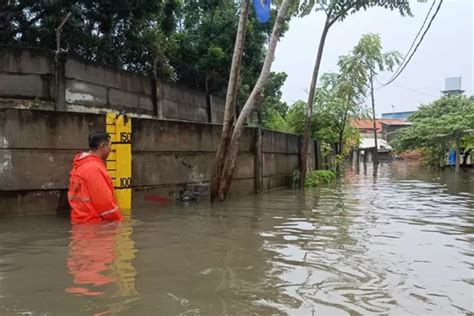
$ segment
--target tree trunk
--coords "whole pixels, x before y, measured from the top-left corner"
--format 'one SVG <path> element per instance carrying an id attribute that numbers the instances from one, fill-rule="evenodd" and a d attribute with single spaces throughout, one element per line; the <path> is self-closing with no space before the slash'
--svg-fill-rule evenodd
<path id="1" fill-rule="evenodd" d="M 255 108 L 257 98 L 261 93 L 268 78 L 274 58 L 276 46 L 283 28 L 291 0 L 283 0 L 278 12 L 277 18 L 275 22 L 262 69 L 258 79 L 238 118 L 234 128 L 226 156 L 224 160 L 224 167 L 219 180 L 218 199 L 222 201 L 226 199 L 233 178 L 239 147 L 239 142 L 244 126 L 245 121 Z"/>
<path id="2" fill-rule="evenodd" d="M 339 141 L 338 152 L 336 154 L 338 155 L 342 155 L 344 145 L 343 142 L 344 142 L 343 137 L 343 131 L 342 131 L 339 136 Z"/>
<path id="3" fill-rule="evenodd" d="M 330 27 L 332 25 L 329 20 L 329 16 L 327 16 L 323 31 L 321 35 L 318 51 L 313 71 L 310 87 L 307 104 L 306 105 L 306 119 L 303 140 L 301 158 L 300 188 L 304 187 L 305 180 L 307 169 L 307 154 L 308 150 L 309 142 L 312 126 L 313 105 L 319 71 L 326 38 Z"/>
<path id="4" fill-rule="evenodd" d="M 467 166 L 467 162 L 468 156 L 469 156 L 471 151 L 473 150 L 471 149 L 468 150 L 464 152 L 464 156 L 462 165 L 465 167 Z M 472 159 L 471 160 L 472 162 Z"/>
<path id="5" fill-rule="evenodd" d="M 341 158 L 337 160 L 336 161 L 336 171 L 339 171 L 340 167 L 340 163 L 342 162 L 342 154 L 344 146 L 343 142 L 343 130 L 339 135 L 339 142 L 337 148 L 336 155 L 336 159 L 338 155 Z"/>
<path id="6" fill-rule="evenodd" d="M 456 140 L 456 157 L 455 168 L 455 172 L 458 173 L 460 172 L 460 149 L 461 145 L 460 138 L 459 136 Z"/>
<path id="7" fill-rule="evenodd" d="M 374 164 L 378 164 L 378 148 L 377 133 L 376 124 L 375 105 L 374 97 L 373 78 L 373 74 L 371 71 L 370 76 L 370 85 L 371 91 L 372 111 L 373 120 L 374 138 L 374 142 L 375 148 L 374 150 L 372 159 Z"/>
<path id="8" fill-rule="evenodd" d="M 338 146 L 339 151 L 338 154 L 341 155 L 343 154 L 344 144 L 344 135 L 346 124 L 348 117 L 348 110 L 346 109 L 345 113 L 344 113 L 342 125 L 339 132 L 339 148 Z"/>
<path id="9" fill-rule="evenodd" d="M 217 198 L 220 184 L 220 180 L 224 166 L 224 158 L 228 152 L 228 148 L 232 135 L 235 111 L 235 107 L 237 96 L 237 90 L 240 74 L 240 69 L 245 39 L 246 28 L 249 12 L 249 0 L 242 0 L 241 2 L 239 23 L 235 43 L 233 56 L 227 90 L 224 116 L 222 132 L 211 174 L 210 193 L 211 202 Z"/>

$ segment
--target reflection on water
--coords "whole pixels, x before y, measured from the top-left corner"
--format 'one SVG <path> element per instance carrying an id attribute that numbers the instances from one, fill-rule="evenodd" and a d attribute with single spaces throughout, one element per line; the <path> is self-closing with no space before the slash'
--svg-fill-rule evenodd
<path id="1" fill-rule="evenodd" d="M 151 205 L 146 209 L 134 210 L 133 219 L 120 223 L 71 226 L 66 218 L 47 216 L 0 219 L 0 314 L 107 315 L 250 315 L 371 315 L 469 314 L 474 312 L 474 173 L 464 172 L 457 177 L 449 170 L 437 173 L 424 171 L 417 166 L 399 162 L 381 165 L 375 171 L 371 165 L 347 168 L 339 182 L 330 186 L 309 190 L 304 194 L 288 189 L 261 195 L 236 198 L 226 204 L 211 206 L 206 203 L 171 206 Z"/>
<path id="2" fill-rule="evenodd" d="M 135 281 L 136 271 L 132 263 L 136 251 L 131 236 L 133 231 L 130 221 L 121 223 L 117 222 L 93 224 L 81 224 L 72 226 L 67 263 L 67 269 L 72 278 L 73 285 L 65 289 L 66 293 L 88 296 L 105 296 L 113 298 L 120 298 L 117 303 L 109 305 L 104 312 L 114 313 L 126 310 L 124 302 L 130 302 L 138 298 L 138 293 L 135 288 Z"/>
<path id="3" fill-rule="evenodd" d="M 67 261 L 68 272 L 72 275 L 74 286 L 67 288 L 65 292 L 89 296 L 97 296 L 105 293 L 99 288 L 115 281 L 112 275 L 106 275 L 100 274 L 108 271 L 115 260 L 115 240 L 117 236 L 119 227 L 116 222 L 106 225 L 101 224 L 97 225 L 92 224 L 76 225 L 72 226 L 71 239 L 69 247 L 69 253 Z M 91 285 L 95 290 L 88 289 L 86 285 Z"/>

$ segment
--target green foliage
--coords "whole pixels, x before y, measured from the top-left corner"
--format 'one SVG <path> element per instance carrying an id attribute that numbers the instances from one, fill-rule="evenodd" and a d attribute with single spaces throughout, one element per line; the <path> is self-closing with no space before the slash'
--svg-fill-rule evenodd
<path id="1" fill-rule="evenodd" d="M 428 165 L 438 166 L 440 161 L 445 154 L 451 143 L 457 139 L 461 139 L 463 143 L 469 145 L 474 135 L 474 101 L 462 95 L 444 96 L 430 104 L 421 106 L 410 118 L 412 125 L 397 132 L 393 144 L 398 151 L 403 151 L 417 149 L 423 149 L 426 154 L 425 159 Z"/>
<path id="2" fill-rule="evenodd" d="M 292 131 L 289 126 L 287 121 L 281 113 L 273 109 L 272 109 L 268 111 L 266 118 L 264 127 L 268 129 L 277 131 L 286 132 L 292 132 Z"/>
<path id="3" fill-rule="evenodd" d="M 224 96 L 229 75 L 238 21 L 238 15 L 239 3 L 231 0 L 213 1 L 182 1 L 178 17 L 182 22 L 178 24 L 176 35 L 178 50 L 169 56 L 171 64 L 176 68 L 180 82 L 201 90 Z M 262 67 L 266 51 L 266 43 L 270 37 L 273 20 L 265 24 L 261 24 L 256 21 L 255 16 L 251 11 L 247 27 L 241 73 L 241 79 L 239 91 L 239 103 L 243 104 L 255 83 Z M 272 18 L 274 19 L 275 11 Z"/>
<path id="4" fill-rule="evenodd" d="M 305 126 L 305 120 L 304 122 L 306 104 L 305 102 L 300 100 L 300 101 L 295 102 L 290 108 L 287 115 L 287 120 L 288 126 L 291 132 L 299 135 L 303 134 Z"/>
<path id="5" fill-rule="evenodd" d="M 358 114 L 347 115 L 344 119 L 344 113 L 339 107 L 322 106 L 322 103 L 318 103 L 313 114 L 313 122 L 312 126 L 313 130 L 311 137 L 325 144 L 334 144 L 339 142 L 340 138 L 340 132 L 342 131 L 342 136 L 343 140 L 346 145 L 343 150 L 342 155 L 346 156 L 353 145 L 359 144 L 360 140 L 360 135 L 358 130 L 349 124 L 349 120 L 360 115 Z M 286 117 L 286 122 L 285 131 L 297 134 L 301 134 L 304 132 L 305 124 L 304 120 L 305 116 L 305 102 L 301 101 L 297 101 L 290 109 Z"/>
<path id="6" fill-rule="evenodd" d="M 474 135 L 474 101 L 471 100 L 464 96 L 446 96 L 427 105 L 422 105 L 410 118 L 412 125 L 399 131 L 394 141 L 397 150 L 408 150 L 422 148 L 431 148 L 435 147 L 441 143 L 445 143 L 463 137 L 468 137 Z"/>
<path id="7" fill-rule="evenodd" d="M 357 131 L 350 126 L 349 121 L 354 118 L 361 116 L 364 112 L 361 106 L 361 101 L 365 94 L 365 81 L 359 80 L 357 75 L 350 70 L 341 67 L 341 73 L 327 73 L 322 76 L 321 80 L 321 84 L 316 95 L 316 100 L 314 128 L 314 136 L 319 139 L 328 143 L 339 143 L 345 144 L 351 142 L 349 139 L 358 135 Z M 339 62 L 341 63 L 346 56 L 341 56 Z M 344 153 L 338 152 L 342 155 Z"/>
<path id="8" fill-rule="evenodd" d="M 130 1 L 126 0 L 106 1 L 81 0 L 63 1 L 34 1 L 21 0 L 9 2 L 2 9 L 0 21 L 0 43 L 56 49 L 56 39 L 55 30 L 67 13 L 72 13 L 62 32 L 62 47 L 79 56 L 106 64 L 140 72 L 149 71 L 153 62 L 153 56 L 157 50 L 168 46 L 166 38 L 173 33 L 177 22 L 175 12 L 179 1 Z"/>
<path id="9" fill-rule="evenodd" d="M 224 95 L 229 73 L 238 21 L 238 2 L 231 0 L 187 1 L 177 0 L 158 1 L 116 0 L 112 1 L 84 0 L 58 1 L 39 1 L 17 0 L 5 2 L 0 11 L 0 44 L 40 47 L 48 49 L 56 49 L 55 30 L 67 13 L 71 12 L 71 16 L 64 26 L 62 33 L 61 47 L 70 53 L 86 59 L 148 75 L 152 75 L 155 58 L 157 62 L 157 73 L 161 80 L 175 81 L 186 86 L 220 95 Z M 266 51 L 266 44 L 269 39 L 273 22 L 261 24 L 256 21 L 254 14 L 250 14 L 247 30 L 240 89 L 245 98 L 258 77 Z"/>
<path id="10" fill-rule="evenodd" d="M 308 187 L 315 187 L 323 184 L 327 184 L 335 180 L 336 178 L 336 172 L 332 170 L 315 170 L 317 171 L 312 171 L 307 174 L 305 181 L 305 186 Z"/>
<path id="11" fill-rule="evenodd" d="M 260 97 L 257 102 L 258 108 L 248 121 L 249 124 L 253 126 L 260 126 L 268 129 L 286 132 L 290 132 L 286 119 L 288 111 L 288 103 L 281 101 L 282 95 L 281 89 L 288 75 L 284 72 L 270 72 L 266 83 Z"/>
<path id="12" fill-rule="evenodd" d="M 439 167 L 444 159 L 446 152 L 446 148 L 441 144 L 439 144 L 439 145 L 431 147 L 423 148 L 421 149 L 422 155 L 422 160 L 421 158 L 422 165 L 428 168 L 429 169 L 434 169 L 439 168 Z"/>
<path id="13" fill-rule="evenodd" d="M 360 71 L 362 73 L 370 71 L 376 72 L 383 71 L 392 71 L 394 67 L 400 63 L 401 55 L 398 51 L 392 51 L 384 53 L 382 51 L 382 47 L 380 35 L 378 34 L 369 33 L 364 35 L 356 46 L 353 51 L 353 55 L 361 68 Z"/>
<path id="14" fill-rule="evenodd" d="M 262 95 L 262 101 L 259 106 L 263 125 L 266 128 L 283 131 L 287 131 L 287 125 L 285 119 L 288 109 L 286 102 L 281 101 L 282 95 L 281 89 L 287 77 L 286 72 L 271 72 L 265 85 Z"/>
<path id="15" fill-rule="evenodd" d="M 321 163 L 322 168 L 330 170 L 331 170 L 338 166 L 333 164 L 331 161 L 331 158 L 333 154 L 333 150 L 330 143 L 328 143 L 324 141 L 320 141 L 320 148 L 321 158 L 323 162 Z M 336 159 L 337 157 L 339 155 L 336 155 Z"/>
<path id="16" fill-rule="evenodd" d="M 324 144 L 340 144 L 339 149 L 337 163 L 350 152 L 351 147 L 358 145 L 360 141 L 360 135 L 357 129 L 350 125 L 350 120 L 366 116 L 368 111 L 363 107 L 364 100 L 367 94 L 367 87 L 373 73 L 386 70 L 392 70 L 395 65 L 399 63 L 400 55 L 397 51 L 383 52 L 379 34 L 365 34 L 351 52 L 340 57 L 338 63 L 339 73 L 326 73 L 322 77 L 316 94 L 312 122 L 312 131 L 311 136 Z M 303 134 L 305 126 L 305 102 L 299 101 L 291 106 L 286 117 L 286 125 L 279 121 L 278 125 L 294 133 Z"/>
<path id="17" fill-rule="evenodd" d="M 392 10 L 398 10 L 402 16 L 408 15 L 411 16 L 410 6 L 408 1 L 390 0 L 383 1 L 377 0 L 352 0 L 348 1 L 334 0 L 302 0 L 295 4 L 293 10 L 294 14 L 302 16 L 309 14 L 313 9 L 317 11 L 323 11 L 332 19 L 337 19 L 344 20 L 348 15 L 353 14 L 361 10 L 366 10 L 372 7 L 381 7 Z"/>
<path id="18" fill-rule="evenodd" d="M 401 54 L 396 51 L 383 52 L 381 38 L 379 34 L 368 33 L 370 34 L 364 34 L 358 43 L 351 52 L 350 54 L 342 56 L 341 57 L 338 64 L 342 74 L 349 74 L 350 76 L 349 82 L 354 81 L 357 83 L 353 92 L 349 91 L 349 93 L 356 94 L 366 94 L 365 90 L 370 82 L 371 77 L 381 71 L 392 71 L 394 67 L 400 63 L 401 59 Z M 364 89 L 363 93 L 360 89 Z"/>
<path id="19" fill-rule="evenodd" d="M 474 150 L 474 133 L 471 134 L 473 135 L 466 135 L 463 139 L 462 145 L 465 151 L 470 151 Z M 474 98 L 473 101 L 474 103 Z"/>

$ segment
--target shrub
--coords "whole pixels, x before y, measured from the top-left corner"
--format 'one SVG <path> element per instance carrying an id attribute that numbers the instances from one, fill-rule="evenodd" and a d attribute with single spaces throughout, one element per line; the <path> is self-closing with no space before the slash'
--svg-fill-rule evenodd
<path id="1" fill-rule="evenodd" d="M 318 186 L 322 184 L 327 184 L 336 179 L 336 172 L 333 170 L 316 170 L 308 173 L 305 180 L 305 186 L 308 187 L 314 187 Z"/>

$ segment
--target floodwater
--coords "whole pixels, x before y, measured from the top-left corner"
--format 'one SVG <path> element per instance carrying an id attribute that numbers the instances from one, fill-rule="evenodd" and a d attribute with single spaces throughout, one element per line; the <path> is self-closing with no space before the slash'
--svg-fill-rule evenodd
<path id="1" fill-rule="evenodd" d="M 134 210 L 132 218 L 120 224 L 115 223 L 71 226 L 66 217 L 42 216 L 0 219 L 0 314 L 47 315 L 362 315 L 461 315 L 474 313 L 474 169 L 455 177 L 453 171 L 430 172 L 404 162 L 381 164 L 375 173 L 371 165 L 347 168 L 340 181 L 330 186 L 309 190 L 304 194 L 290 190 L 280 190 L 261 195 L 235 198 L 225 204 L 212 207 L 206 202 L 168 206 L 156 204 L 147 209 Z"/>

